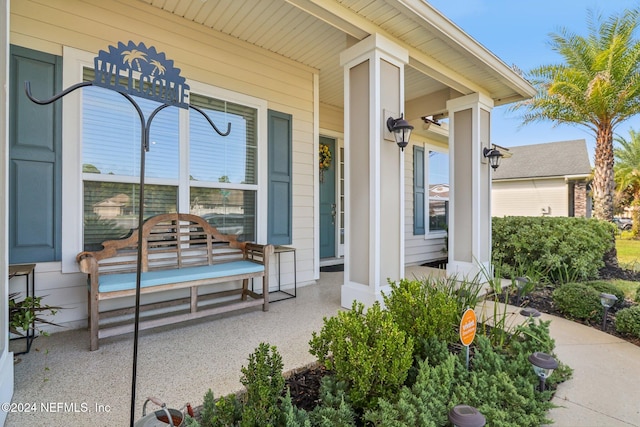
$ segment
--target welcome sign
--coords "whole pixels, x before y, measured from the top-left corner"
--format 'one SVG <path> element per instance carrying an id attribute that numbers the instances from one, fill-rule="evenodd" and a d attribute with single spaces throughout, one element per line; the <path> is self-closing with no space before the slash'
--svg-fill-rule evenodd
<path id="1" fill-rule="evenodd" d="M 92 84 L 130 95 L 144 98 L 185 109 L 189 109 L 188 96 L 189 86 L 185 83 L 185 78 L 180 75 L 180 69 L 173 66 L 173 61 L 166 58 L 164 53 L 158 53 L 154 47 L 147 48 L 143 42 L 136 45 L 132 40 L 126 45 L 120 41 L 117 47 L 110 45 L 108 51 L 101 50 L 94 59 L 95 78 Z"/>

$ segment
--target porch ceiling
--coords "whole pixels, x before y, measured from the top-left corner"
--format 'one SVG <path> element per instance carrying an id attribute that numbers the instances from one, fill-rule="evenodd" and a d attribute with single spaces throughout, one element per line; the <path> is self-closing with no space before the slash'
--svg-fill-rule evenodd
<path id="1" fill-rule="evenodd" d="M 140 0 L 153 6 L 291 59 L 319 70 L 320 88 L 320 102 L 340 107 L 343 103 L 343 70 L 339 63 L 339 55 L 343 50 L 376 31 L 408 48 L 410 56 L 409 66 L 405 68 L 405 98 L 407 102 L 449 88 L 464 94 L 481 91 L 490 95 L 498 105 L 531 97 L 534 93 L 532 87 L 514 71 L 423 0 L 238 0 L 228 1 L 206 0 Z M 440 111 L 423 111 L 423 115 L 434 114 Z"/>

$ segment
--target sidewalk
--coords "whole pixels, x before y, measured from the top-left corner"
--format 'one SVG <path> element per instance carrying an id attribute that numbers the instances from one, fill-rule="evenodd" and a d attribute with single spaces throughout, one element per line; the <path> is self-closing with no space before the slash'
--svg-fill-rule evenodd
<path id="1" fill-rule="evenodd" d="M 166 402 L 169 407 L 179 408 L 187 402 L 198 405 L 210 387 L 217 397 L 240 389 L 241 367 L 247 364 L 247 358 L 260 342 L 267 342 L 278 347 L 287 370 L 302 367 L 316 360 L 307 350 L 312 332 L 322 329 L 323 317 L 335 315 L 340 309 L 340 287 L 343 273 L 323 273 L 318 284 L 299 288 L 297 298 L 272 304 L 269 313 L 253 310 L 240 314 L 144 331 L 140 341 L 136 403 L 136 417 L 140 417 L 143 403 L 147 396 L 154 396 Z M 58 402 L 68 405 L 60 412 L 36 412 L 8 413 L 6 427 L 28 427 L 57 425 L 110 427 L 129 425 L 132 345 L 130 335 L 104 339 L 98 351 L 88 352 L 88 331 L 74 330 L 37 338 L 29 354 L 19 356 L 21 360 L 15 367 L 15 389 L 13 401 L 23 403 Z M 559 318 L 542 314 L 542 320 L 551 319 L 550 331 L 556 342 L 556 355 L 574 369 L 573 379 L 559 385 L 554 402 L 560 407 L 549 412 L 555 427 L 640 427 L 640 348 L 592 328 Z M 518 313 L 518 308 L 512 307 L 508 311 Z M 513 320 L 522 321 L 516 313 Z"/>

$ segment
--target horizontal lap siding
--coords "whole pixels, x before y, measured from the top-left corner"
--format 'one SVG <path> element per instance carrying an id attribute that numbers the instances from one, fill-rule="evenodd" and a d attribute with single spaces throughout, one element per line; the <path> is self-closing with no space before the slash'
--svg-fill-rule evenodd
<path id="1" fill-rule="evenodd" d="M 172 60 L 185 78 L 266 100 L 269 108 L 293 115 L 293 246 L 297 248 L 298 284 L 314 280 L 313 222 L 314 156 L 314 69 L 300 64 L 145 4 L 137 1 L 69 0 L 20 0 L 11 3 L 10 43 L 61 56 L 65 46 L 96 53 L 120 42 L 144 42 L 148 47 L 153 46 Z M 45 273 L 47 277 L 60 276 L 53 282 L 61 284 L 53 289 L 39 289 L 57 300 L 54 294 L 61 288 L 66 296 L 73 289 L 73 308 L 60 317 L 71 324 L 86 316 L 84 279 L 78 274 L 62 275 L 59 269 Z M 288 256 L 283 254 L 283 272 L 290 269 Z M 35 280 L 39 288 L 43 282 Z M 283 278 L 283 284 L 290 278 Z"/>
<path id="2" fill-rule="evenodd" d="M 421 264 L 430 261 L 446 258 L 448 254 L 444 251 L 445 245 L 444 238 L 429 238 L 425 239 L 425 235 L 413 235 L 414 218 L 413 215 L 414 204 L 413 183 L 414 176 L 413 155 L 413 150 L 411 146 L 404 149 L 405 163 L 405 200 L 404 204 L 405 210 L 405 265 L 412 265 Z M 428 147 L 426 147 L 424 152 L 428 152 Z M 424 144 L 418 142 L 419 147 Z"/>
<path id="3" fill-rule="evenodd" d="M 559 179 L 545 179 L 492 182 L 492 216 L 542 216 L 542 209 L 546 210 L 551 207 L 550 216 L 568 216 L 568 185 L 563 178 Z"/>

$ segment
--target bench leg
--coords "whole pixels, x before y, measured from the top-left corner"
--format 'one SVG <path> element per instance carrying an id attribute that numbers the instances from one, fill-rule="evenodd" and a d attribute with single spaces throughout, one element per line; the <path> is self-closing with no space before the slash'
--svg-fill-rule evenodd
<path id="1" fill-rule="evenodd" d="M 269 284 L 268 275 L 266 274 L 262 277 L 263 285 L 263 296 L 264 300 L 263 305 L 263 312 L 265 312 L 269 311 Z"/>
<path id="2" fill-rule="evenodd" d="M 242 291 L 241 298 L 242 301 L 246 301 L 249 290 L 248 292 L 248 287 L 249 279 L 243 279 Z"/>
<path id="3" fill-rule="evenodd" d="M 198 298 L 198 290 L 196 286 L 192 286 L 191 288 L 190 301 L 190 312 L 193 313 L 197 312 Z"/>
<path id="4" fill-rule="evenodd" d="M 97 350 L 99 347 L 98 339 L 99 323 L 99 310 L 97 296 L 92 297 L 91 293 L 89 293 L 89 305 L 88 310 L 89 321 L 90 343 L 90 350 L 93 351 Z"/>

